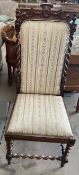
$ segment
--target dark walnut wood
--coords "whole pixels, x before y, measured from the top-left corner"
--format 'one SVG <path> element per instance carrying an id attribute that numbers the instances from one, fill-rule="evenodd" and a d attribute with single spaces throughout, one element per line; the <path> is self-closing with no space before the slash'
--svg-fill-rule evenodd
<path id="1" fill-rule="evenodd" d="M 61 162 L 61 167 L 63 167 L 65 163 L 69 162 L 67 160 L 68 153 L 72 145 L 73 146 L 75 142 L 75 140 L 73 137 L 71 138 L 58 137 L 48 136 L 23 135 L 19 134 L 18 135 L 13 133 L 13 134 L 7 132 L 7 130 L 6 128 L 5 137 L 7 145 L 7 156 L 8 164 L 10 164 L 12 158 L 17 158 L 21 157 L 23 158 L 27 158 L 27 157 L 31 159 L 35 158 L 38 159 L 38 160 L 43 158 L 45 160 L 49 159 L 54 160 L 60 160 Z M 56 19 L 62 21 L 62 20 L 68 23 L 70 30 L 69 42 L 67 52 L 65 56 L 64 66 L 62 74 L 61 87 L 61 95 L 63 95 L 64 89 L 64 84 L 66 80 L 66 76 L 68 68 L 69 61 L 71 50 L 73 35 L 76 29 L 75 21 L 76 19 L 75 13 L 71 13 L 69 17 L 69 15 L 68 13 L 66 14 L 61 11 L 53 11 L 53 5 L 51 4 L 44 4 L 40 6 L 36 5 L 37 6 L 28 6 L 22 7 L 24 6 L 19 6 L 16 11 L 16 20 L 15 24 L 17 40 L 17 92 L 20 92 L 21 76 L 21 63 L 20 65 L 21 59 L 21 53 L 19 37 L 20 39 L 20 33 L 19 35 L 21 25 L 24 21 L 31 20 L 47 20 Z M 27 155 L 19 154 L 14 154 L 11 152 L 11 148 L 10 144 L 11 140 L 24 140 L 33 141 L 46 142 L 59 143 L 66 144 L 66 149 L 62 148 L 62 153 L 61 157 L 52 156 L 44 155 L 31 155 L 25 154 Z M 12 116 L 12 114 L 11 113 L 10 118 L 7 127 L 8 128 L 9 123 Z M 70 20 L 72 20 L 71 24 L 70 21 Z"/>
<path id="2" fill-rule="evenodd" d="M 11 163 L 12 155 L 11 150 L 12 152 L 12 141 L 9 139 L 7 139 L 6 142 L 7 151 L 6 158 L 8 162 L 8 165 L 12 164 Z"/>
<path id="3" fill-rule="evenodd" d="M 79 112 L 79 97 L 78 100 L 76 108 L 76 112 Z"/>

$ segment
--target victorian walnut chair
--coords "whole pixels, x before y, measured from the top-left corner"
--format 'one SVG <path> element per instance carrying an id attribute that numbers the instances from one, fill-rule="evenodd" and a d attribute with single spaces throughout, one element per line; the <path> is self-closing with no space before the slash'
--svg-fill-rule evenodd
<path id="1" fill-rule="evenodd" d="M 18 157 L 34 159 L 32 158 L 40 159 L 49 160 L 47 159 L 54 160 L 61 160 L 61 168 L 68 162 L 67 157 L 70 147 L 74 146 L 75 140 L 70 125 L 66 111 L 63 101 L 64 83 L 65 83 L 68 66 L 69 59 L 71 50 L 70 48 L 72 45 L 73 35 L 76 29 L 75 20 L 75 15 L 70 17 L 65 15 L 62 11 L 53 11 L 53 6 L 50 4 L 41 4 L 43 5 L 32 6 L 34 7 L 27 6 L 24 8 L 16 8 L 16 20 L 15 24 L 17 39 L 17 90 L 19 94 L 17 95 L 15 103 L 5 132 L 5 138 L 7 147 L 7 151 L 6 158 L 8 160 L 8 164 L 10 164 L 12 158 L 20 158 Z M 16 154 L 12 153 L 11 150 L 12 140 L 21 140 L 34 141 L 45 142 L 60 143 L 62 148 L 62 155 L 57 157 L 57 156 L 40 155 Z M 63 146 L 64 143 L 67 146 Z"/>

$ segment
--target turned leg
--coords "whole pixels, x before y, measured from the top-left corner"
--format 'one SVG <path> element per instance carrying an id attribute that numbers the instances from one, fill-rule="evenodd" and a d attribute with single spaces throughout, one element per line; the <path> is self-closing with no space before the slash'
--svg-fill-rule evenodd
<path id="1" fill-rule="evenodd" d="M 13 65 L 13 76 L 15 73 L 15 67 Z"/>
<path id="2" fill-rule="evenodd" d="M 8 165 L 12 164 L 11 163 L 12 155 L 11 151 L 12 145 L 12 141 L 10 139 L 6 139 L 6 143 L 7 151 L 6 158 L 8 162 Z"/>
<path id="3" fill-rule="evenodd" d="M 76 112 L 79 112 L 79 97 L 78 100 L 76 108 Z"/>
<path id="4" fill-rule="evenodd" d="M 0 72 L 2 69 L 3 64 L 2 61 L 2 51 L 0 47 Z"/>
<path id="5" fill-rule="evenodd" d="M 11 86 L 12 84 L 12 77 L 11 64 L 9 63 L 7 64 L 8 68 L 8 85 Z"/>
<path id="6" fill-rule="evenodd" d="M 61 163 L 61 167 L 64 167 L 65 163 L 67 163 L 68 162 L 67 157 L 71 147 L 74 145 L 75 141 L 76 140 L 70 140 L 67 144 L 65 150 L 64 148 L 61 144 L 62 148 L 62 154 Z"/>

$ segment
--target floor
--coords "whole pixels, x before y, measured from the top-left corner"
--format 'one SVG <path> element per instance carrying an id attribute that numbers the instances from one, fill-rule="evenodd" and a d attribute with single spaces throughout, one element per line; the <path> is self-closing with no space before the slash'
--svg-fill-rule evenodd
<path id="1" fill-rule="evenodd" d="M 78 175 L 79 173 L 79 114 L 75 113 L 75 108 L 79 94 L 77 93 L 66 93 L 64 97 L 64 100 L 68 114 L 71 125 L 74 135 L 75 138 L 76 136 L 76 142 L 75 146 L 71 149 L 69 158 L 69 162 L 70 163 L 66 164 L 64 168 L 60 168 L 60 162 L 56 161 L 46 161 L 42 160 L 36 161 L 38 160 L 33 160 L 25 159 L 27 160 L 19 159 L 14 159 L 13 158 L 11 166 L 7 165 L 6 156 L 6 146 L 4 138 L 3 139 L 2 145 L 0 145 L 0 175 L 34 175 L 53 175 Z M 59 155 L 61 153 L 61 149 L 60 145 L 48 143 L 23 142 L 19 141 L 14 143 L 14 151 L 21 153 L 41 154 L 44 152 L 44 154 L 53 154 L 53 152 L 56 156 L 56 151 Z M 14 100 L 16 93 L 15 80 L 12 87 L 8 87 L 7 80 L 7 66 L 5 60 L 5 49 L 3 46 L 3 56 L 4 60 L 3 69 L 1 73 L 0 71 L 0 99 L 10 101 Z"/>

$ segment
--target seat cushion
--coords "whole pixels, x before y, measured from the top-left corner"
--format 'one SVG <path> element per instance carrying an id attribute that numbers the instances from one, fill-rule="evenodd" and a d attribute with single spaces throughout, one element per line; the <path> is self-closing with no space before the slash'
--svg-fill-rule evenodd
<path id="1" fill-rule="evenodd" d="M 20 134 L 32 135 L 53 136 L 60 136 L 69 137 L 73 135 L 71 129 L 67 114 L 64 105 L 63 100 L 61 96 L 44 95 L 40 95 L 26 94 L 28 95 L 23 94 L 19 94 L 17 97 L 17 98 L 13 112 L 12 117 L 9 124 L 7 132 L 11 133 Z"/>
<path id="2" fill-rule="evenodd" d="M 47 136 L 59 136 L 70 137 L 73 135 L 71 129 L 67 114 L 64 105 L 63 100 L 61 96 L 44 95 L 28 94 L 19 94 L 17 97 L 17 98 L 13 112 L 12 117 L 9 124 L 7 132 L 11 133 L 29 135 L 29 134 Z"/>
<path id="3" fill-rule="evenodd" d="M 22 24 L 20 33 L 21 51 L 21 93 L 27 93 L 51 94 L 56 95 L 60 94 L 61 75 L 62 75 L 63 66 L 66 50 L 67 52 L 67 48 L 69 40 L 69 27 L 66 23 L 62 22 L 60 22 L 49 20 L 51 21 L 27 21 Z"/>

